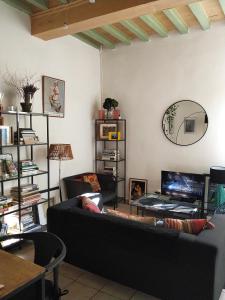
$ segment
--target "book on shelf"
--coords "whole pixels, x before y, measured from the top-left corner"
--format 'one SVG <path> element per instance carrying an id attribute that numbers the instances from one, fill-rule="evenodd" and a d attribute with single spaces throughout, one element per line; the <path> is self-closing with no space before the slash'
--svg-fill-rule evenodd
<path id="1" fill-rule="evenodd" d="M 13 143 L 13 133 L 12 135 L 13 131 L 12 126 L 8 126 L 0 125 L 0 144 L 1 146 L 12 145 Z"/>
<path id="2" fill-rule="evenodd" d="M 105 166 L 103 170 L 103 173 L 106 174 L 113 174 L 111 175 L 116 176 L 116 167 L 106 166 Z"/>
<path id="3" fill-rule="evenodd" d="M 39 188 L 37 184 L 21 184 L 20 186 L 20 192 L 29 192 L 35 190 Z M 18 191 L 19 189 L 19 187 L 17 186 L 11 188 L 11 192 L 14 191 Z"/>
<path id="4" fill-rule="evenodd" d="M 104 160 L 115 161 L 120 159 L 120 154 L 119 150 L 113 149 L 104 149 L 101 155 L 101 159 Z"/>

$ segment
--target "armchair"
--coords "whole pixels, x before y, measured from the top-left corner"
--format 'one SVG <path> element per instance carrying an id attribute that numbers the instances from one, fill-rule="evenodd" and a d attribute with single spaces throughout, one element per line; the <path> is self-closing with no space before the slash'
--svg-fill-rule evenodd
<path id="1" fill-rule="evenodd" d="M 82 177 L 89 174 L 93 174 L 90 172 L 86 172 L 88 173 L 84 173 L 67 177 L 63 179 L 65 184 L 66 190 L 67 195 L 68 199 L 72 198 L 85 193 L 89 193 L 93 192 L 90 183 L 84 182 Z M 117 196 L 116 179 L 113 175 L 107 174 L 102 174 L 96 173 L 101 189 L 100 194 L 101 192 L 103 204 L 104 203 L 111 202 L 113 202 L 114 206 L 115 207 L 117 203 Z"/>

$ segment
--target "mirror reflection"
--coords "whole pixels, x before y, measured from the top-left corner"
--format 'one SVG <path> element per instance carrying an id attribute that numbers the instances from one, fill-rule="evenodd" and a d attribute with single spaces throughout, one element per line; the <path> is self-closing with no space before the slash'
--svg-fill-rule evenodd
<path id="1" fill-rule="evenodd" d="M 208 117 L 206 112 L 203 107 L 199 104 L 193 101 L 189 100 L 183 100 L 175 103 L 170 106 L 166 111 L 164 115 L 162 123 L 163 131 L 167 138 L 172 142 L 178 145 L 182 145 L 184 146 L 194 144 L 202 138 L 206 132 L 208 127 Z"/>

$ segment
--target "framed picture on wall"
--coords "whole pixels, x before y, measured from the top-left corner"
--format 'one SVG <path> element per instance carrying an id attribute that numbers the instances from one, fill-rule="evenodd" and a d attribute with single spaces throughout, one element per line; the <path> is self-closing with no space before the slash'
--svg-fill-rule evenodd
<path id="1" fill-rule="evenodd" d="M 99 131 L 99 135 L 101 140 L 109 140 L 109 136 L 111 132 L 117 132 L 117 124 L 101 123 L 99 129 L 100 129 Z"/>
<path id="2" fill-rule="evenodd" d="M 147 179 L 143 179 L 131 178 L 129 180 L 129 201 L 134 200 L 135 200 L 141 197 L 145 194 L 147 193 L 147 187 L 148 181 Z"/>
<path id="3" fill-rule="evenodd" d="M 48 116 L 57 117 L 64 117 L 65 105 L 65 81 L 63 80 L 58 79 L 46 76 L 42 76 L 42 87 L 43 107 L 43 113 L 50 115 Z"/>

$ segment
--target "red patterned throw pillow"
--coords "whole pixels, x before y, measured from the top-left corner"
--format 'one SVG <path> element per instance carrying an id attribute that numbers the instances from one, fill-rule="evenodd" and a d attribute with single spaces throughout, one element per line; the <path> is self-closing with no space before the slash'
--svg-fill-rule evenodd
<path id="1" fill-rule="evenodd" d="M 92 201 L 91 200 L 91 199 L 85 196 L 81 196 L 80 199 L 82 202 L 82 208 L 91 212 L 97 213 L 101 213 L 101 212 L 98 206 Z"/>
<path id="2" fill-rule="evenodd" d="M 101 188 L 96 174 L 90 174 L 88 175 L 84 175 L 83 178 L 84 182 L 87 182 L 91 184 L 93 192 L 100 192 L 101 190 Z"/>
<path id="3" fill-rule="evenodd" d="M 164 227 L 167 228 L 173 229 L 184 232 L 194 234 L 199 234 L 202 230 L 207 229 L 211 229 L 215 228 L 215 225 L 206 219 L 191 219 L 181 220 L 177 219 L 165 218 L 164 221 Z"/>

